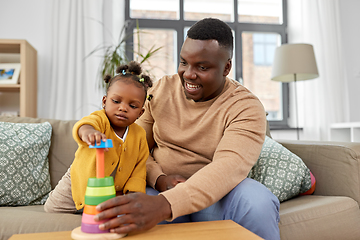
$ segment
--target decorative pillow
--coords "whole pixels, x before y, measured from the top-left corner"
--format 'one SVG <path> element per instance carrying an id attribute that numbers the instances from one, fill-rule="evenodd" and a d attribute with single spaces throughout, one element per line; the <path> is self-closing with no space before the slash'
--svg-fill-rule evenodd
<path id="1" fill-rule="evenodd" d="M 44 204 L 51 189 L 49 170 L 49 165 L 47 156 L 49 151 L 52 128 L 49 122 L 39 123 L 16 123 L 0 122 L 0 206 L 14 206 L 27 205 Z"/>
<path id="2" fill-rule="evenodd" d="M 280 202 L 287 200 L 300 194 L 313 194 L 315 187 L 315 179 L 308 168 L 300 158 L 272 139 L 266 136 L 258 161 L 249 172 L 248 177 L 258 181 L 263 184 L 276 196 L 277 196 Z"/>

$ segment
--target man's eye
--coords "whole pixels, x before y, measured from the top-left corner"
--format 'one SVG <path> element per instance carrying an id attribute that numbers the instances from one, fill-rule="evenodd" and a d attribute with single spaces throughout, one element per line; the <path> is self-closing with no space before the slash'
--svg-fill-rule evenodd
<path id="1" fill-rule="evenodd" d="M 186 62 L 182 61 L 180 61 L 180 64 L 184 66 L 186 65 Z"/>
<path id="2" fill-rule="evenodd" d="M 198 67 L 201 69 L 199 70 L 207 70 L 209 68 L 202 66 Z"/>

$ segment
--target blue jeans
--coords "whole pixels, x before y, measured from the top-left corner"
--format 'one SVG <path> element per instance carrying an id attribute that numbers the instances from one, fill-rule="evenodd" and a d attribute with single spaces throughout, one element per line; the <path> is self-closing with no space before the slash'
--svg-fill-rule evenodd
<path id="1" fill-rule="evenodd" d="M 176 218 L 173 222 L 168 222 L 164 221 L 159 224 L 173 223 L 192 222 L 224 220 L 232 220 L 254 233 L 267 240 L 279 240 L 280 238 L 278 223 L 280 218 L 279 215 L 279 211 L 280 203 L 276 196 L 271 193 L 264 185 L 250 178 L 246 178 L 231 191 L 219 201 L 207 208 L 195 213 Z M 146 191 L 148 195 L 157 195 L 159 192 L 147 186 Z"/>

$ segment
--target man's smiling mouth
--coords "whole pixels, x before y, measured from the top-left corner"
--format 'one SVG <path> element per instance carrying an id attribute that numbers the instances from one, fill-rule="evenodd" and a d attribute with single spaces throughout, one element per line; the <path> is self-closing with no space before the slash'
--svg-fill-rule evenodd
<path id="1" fill-rule="evenodd" d="M 188 83 L 189 82 L 184 82 L 185 88 L 190 91 L 193 91 L 198 89 L 201 88 L 201 85 L 197 85 Z"/>

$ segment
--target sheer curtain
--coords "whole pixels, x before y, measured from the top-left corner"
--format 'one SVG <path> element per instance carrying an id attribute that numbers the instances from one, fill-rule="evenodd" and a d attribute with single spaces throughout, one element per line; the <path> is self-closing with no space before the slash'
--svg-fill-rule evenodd
<path id="1" fill-rule="evenodd" d="M 124 1 L 96 0 L 52 0 L 52 35 L 50 78 L 49 102 L 43 106 L 48 106 L 49 110 L 49 114 L 48 118 L 62 119 L 66 120 L 71 119 L 78 119 L 96 110 L 101 109 L 101 100 L 105 90 L 98 88 L 100 79 L 99 69 L 102 52 L 86 57 L 90 52 L 100 45 L 114 41 L 113 39 L 117 39 L 124 21 L 123 13 L 119 15 L 122 10 L 121 5 Z"/>
<path id="2" fill-rule="evenodd" d="M 347 82 L 341 39 L 341 34 L 339 10 L 339 0 L 289 0 L 289 43 L 308 43 L 313 44 L 319 72 L 319 77 L 313 80 L 297 82 L 300 126 L 303 126 L 302 140 L 329 140 L 329 127 L 331 123 L 348 121 L 349 117 L 349 106 Z"/>

